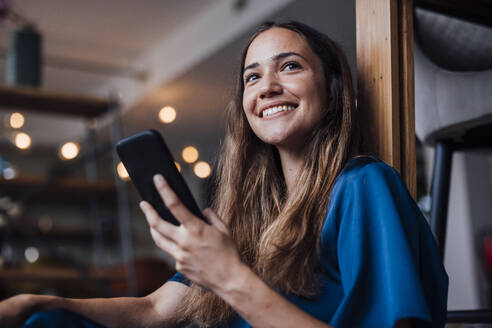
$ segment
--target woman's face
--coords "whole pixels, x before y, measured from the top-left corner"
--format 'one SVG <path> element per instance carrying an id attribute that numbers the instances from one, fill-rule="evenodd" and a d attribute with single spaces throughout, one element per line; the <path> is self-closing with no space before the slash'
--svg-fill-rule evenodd
<path id="1" fill-rule="evenodd" d="M 243 77 L 244 88 L 243 99 L 243 107 L 250 126 L 256 135 L 263 141 L 281 148 L 297 151 L 301 149 L 307 137 L 314 127 L 321 119 L 323 107 L 327 105 L 327 98 L 322 66 L 320 60 L 307 43 L 300 35 L 293 31 L 283 28 L 274 27 L 258 35 L 249 46 L 245 59 Z"/>

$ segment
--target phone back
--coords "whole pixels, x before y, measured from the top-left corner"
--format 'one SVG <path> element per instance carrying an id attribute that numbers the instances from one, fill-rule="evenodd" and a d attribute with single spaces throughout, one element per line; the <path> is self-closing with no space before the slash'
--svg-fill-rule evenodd
<path id="1" fill-rule="evenodd" d="M 206 222 L 186 183 L 174 164 L 174 160 L 169 150 L 160 134 L 154 130 L 147 130 L 119 141 L 116 146 L 116 150 L 130 177 L 142 199 L 150 203 L 156 210 L 163 219 L 176 225 L 180 224 L 174 217 L 164 204 L 153 183 L 153 176 L 156 174 L 162 174 L 168 183 L 187 208 L 195 215 Z"/>

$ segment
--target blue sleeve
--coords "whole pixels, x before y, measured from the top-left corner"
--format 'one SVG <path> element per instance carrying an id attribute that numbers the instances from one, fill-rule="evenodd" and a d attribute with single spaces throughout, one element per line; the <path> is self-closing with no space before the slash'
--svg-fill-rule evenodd
<path id="1" fill-rule="evenodd" d="M 173 277 L 168 280 L 169 281 L 173 281 L 184 284 L 187 286 L 190 286 L 191 284 L 190 280 L 189 280 L 183 275 L 179 272 L 177 272 Z"/>
<path id="2" fill-rule="evenodd" d="M 425 219 L 410 196 L 399 175 L 391 167 L 379 161 L 370 163 L 345 175 L 337 194 L 332 196 L 338 198 L 336 248 L 341 282 L 344 296 L 330 323 L 336 327 L 393 327 L 398 320 L 405 318 L 417 318 L 426 327 L 444 327 L 446 315 L 448 279 L 438 255 L 434 239 Z"/>

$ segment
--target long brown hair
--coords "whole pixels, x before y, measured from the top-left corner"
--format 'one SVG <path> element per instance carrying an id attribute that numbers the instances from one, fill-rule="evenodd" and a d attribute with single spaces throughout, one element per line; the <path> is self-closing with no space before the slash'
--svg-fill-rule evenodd
<path id="1" fill-rule="evenodd" d="M 351 74 L 345 56 L 338 45 L 327 36 L 302 23 L 290 21 L 282 23 L 267 22 L 258 27 L 243 52 L 233 100 L 227 109 L 227 119 L 226 136 L 218 162 L 216 184 L 213 200 L 213 207 L 230 228 L 231 234 L 236 243 L 242 261 L 248 265 L 265 281 L 279 291 L 310 298 L 320 291 L 317 276 L 319 265 L 319 245 L 330 194 L 335 180 L 349 159 L 358 152 L 359 133 Z M 296 191 L 288 198 L 277 151 L 274 147 L 261 141 L 253 132 L 249 125 L 242 106 L 244 86 L 242 76 L 245 57 L 250 44 L 258 35 L 273 27 L 286 28 L 299 34 L 307 41 L 313 51 L 321 60 L 329 102 L 322 119 L 313 131 L 306 145 L 306 159 L 297 179 Z M 198 321 L 207 326 L 227 321 L 233 317 L 234 310 L 215 294 L 192 283 L 184 301 L 184 319 Z"/>

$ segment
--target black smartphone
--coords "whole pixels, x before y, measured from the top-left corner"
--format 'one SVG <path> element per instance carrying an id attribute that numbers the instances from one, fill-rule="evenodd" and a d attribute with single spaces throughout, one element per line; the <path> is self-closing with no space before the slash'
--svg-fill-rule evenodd
<path id="1" fill-rule="evenodd" d="M 146 130 L 121 140 L 116 145 L 116 150 L 138 192 L 142 199 L 146 201 L 152 205 L 163 219 L 178 226 L 180 224 L 164 204 L 153 183 L 153 176 L 157 174 L 162 174 L 181 201 L 194 215 L 207 222 L 199 208 L 182 176 L 177 169 L 173 158 L 162 136 L 156 130 Z"/>

